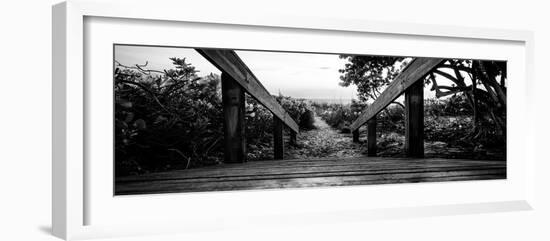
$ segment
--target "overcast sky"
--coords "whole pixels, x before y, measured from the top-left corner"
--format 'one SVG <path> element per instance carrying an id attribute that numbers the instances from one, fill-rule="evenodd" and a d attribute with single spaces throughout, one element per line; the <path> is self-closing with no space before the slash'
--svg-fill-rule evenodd
<path id="1" fill-rule="evenodd" d="M 275 94 L 281 93 L 286 96 L 291 96 L 297 98 L 322 99 L 340 99 L 346 102 L 353 98 L 357 99 L 355 86 L 343 87 L 339 85 L 339 69 L 343 68 L 346 60 L 340 59 L 338 55 L 270 52 L 260 51 L 236 51 L 241 58 L 267 89 L 270 93 Z M 115 50 L 115 59 L 122 64 L 128 66 L 138 64 L 143 64 L 148 60 L 148 68 L 158 70 L 174 68 L 169 58 L 174 57 L 184 58 L 199 70 L 199 77 L 212 73 L 221 74 L 219 70 L 211 64 L 193 49 L 187 48 L 154 47 L 142 46 L 132 46 L 116 45 Z M 434 93 L 425 87 L 425 97 L 433 97 Z"/>
<path id="2" fill-rule="evenodd" d="M 237 53 L 272 95 L 282 93 L 283 95 L 301 98 L 317 98 L 350 99 L 356 96 L 355 86 L 341 87 L 339 77 L 338 69 L 344 66 L 346 60 L 340 59 L 337 55 L 269 52 L 247 51 L 237 51 Z M 116 45 L 115 50 L 115 59 L 124 65 L 144 64 L 148 60 L 148 68 L 160 70 L 174 68 L 169 58 L 174 57 L 187 58 L 187 62 L 192 64 L 200 71 L 199 76 L 215 73 L 220 74 L 220 71 L 201 56 L 194 49 L 180 48 L 148 47 L 140 46 L 124 46 Z"/>

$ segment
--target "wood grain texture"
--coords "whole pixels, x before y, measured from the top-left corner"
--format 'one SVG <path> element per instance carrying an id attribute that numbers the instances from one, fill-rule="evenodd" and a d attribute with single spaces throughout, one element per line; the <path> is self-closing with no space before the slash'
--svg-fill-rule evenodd
<path id="1" fill-rule="evenodd" d="M 376 115 L 368 121 L 367 122 L 367 150 L 367 155 L 371 157 L 376 156 L 377 154 L 377 129 L 376 131 L 377 124 Z"/>
<path id="2" fill-rule="evenodd" d="M 260 103 L 269 110 L 287 126 L 293 131 L 297 133 L 299 132 L 298 124 L 292 118 L 276 100 L 266 89 L 252 72 L 233 50 L 217 49 L 195 49 L 199 53 L 214 65 L 223 72 L 228 74 L 240 84 L 245 90 L 248 93 Z"/>
<path id="3" fill-rule="evenodd" d="M 297 136 L 295 132 L 291 131 L 290 130 L 289 144 L 291 145 L 295 145 L 293 146 L 297 145 Z"/>
<path id="4" fill-rule="evenodd" d="M 250 162 L 238 164 L 225 164 L 201 168 L 157 173 L 116 178 L 115 195 L 165 193 L 265 189 L 276 188 L 294 188 L 395 183 L 427 182 L 444 181 L 502 179 L 506 178 L 506 161 L 498 161 L 468 160 L 460 159 L 432 159 L 360 157 L 356 158 L 337 159 L 333 158 L 294 160 L 274 160 Z"/>
<path id="5" fill-rule="evenodd" d="M 357 129 L 353 131 L 352 134 L 352 138 L 353 142 L 358 143 L 360 142 L 359 133 L 360 135 L 359 130 L 360 129 Z"/>
<path id="6" fill-rule="evenodd" d="M 418 81 L 409 87 L 405 92 L 405 152 L 408 157 L 424 157 L 424 116 L 423 83 L 422 81 Z"/>
<path id="7" fill-rule="evenodd" d="M 222 85 L 222 96 L 224 119 L 224 145 L 225 149 L 224 154 L 225 163 L 238 163 L 246 161 L 246 149 L 245 126 L 245 97 L 243 88 L 239 85 L 236 82 L 233 78 L 225 73 L 222 73 L 221 79 Z"/>
<path id="8" fill-rule="evenodd" d="M 374 102 L 366 108 L 360 116 L 352 123 L 350 127 L 352 131 L 357 129 L 377 114 L 393 101 L 401 95 L 409 86 L 425 77 L 429 72 L 443 61 L 443 59 L 437 58 L 415 58 L 390 84 Z"/>
<path id="9" fill-rule="evenodd" d="M 284 127 L 282 121 L 277 118 L 273 118 L 274 123 L 273 124 L 273 132 L 274 152 L 274 159 L 276 160 L 283 159 L 284 155 L 284 133 L 283 131 Z"/>

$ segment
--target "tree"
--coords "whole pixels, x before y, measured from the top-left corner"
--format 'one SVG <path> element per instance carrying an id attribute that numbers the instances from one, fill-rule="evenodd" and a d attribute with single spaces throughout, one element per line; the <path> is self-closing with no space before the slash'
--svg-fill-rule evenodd
<path id="1" fill-rule="evenodd" d="M 220 141 L 223 135 L 220 89 L 220 77 L 214 74 L 198 77 L 196 69 L 183 58 L 171 58 L 174 68 L 162 71 L 147 69 L 147 63 L 143 65 L 126 66 L 115 61 L 114 83 L 115 97 L 115 141 L 116 175 L 125 175 L 151 171 L 159 171 L 171 169 L 185 169 L 190 167 L 216 163 L 221 159 L 220 150 L 222 146 Z"/>
<path id="2" fill-rule="evenodd" d="M 184 169 L 222 163 L 224 149 L 223 140 L 224 136 L 221 79 L 216 73 L 199 77 L 199 72 L 184 58 L 171 58 L 173 66 L 171 69 L 159 70 L 149 69 L 146 64 L 124 65 L 115 60 L 114 83 L 115 105 L 115 175 L 119 176 L 178 169 Z M 271 158 L 273 113 L 246 93 L 246 127 L 247 159 L 257 160 Z M 310 107 L 305 100 L 294 99 L 290 97 L 278 96 L 277 99 L 294 120 L 304 120 L 302 126 L 312 123 L 305 120 L 304 114 L 310 111 Z"/>
<path id="3" fill-rule="evenodd" d="M 358 96 L 361 101 L 374 100 L 380 95 L 380 89 L 388 84 L 396 77 L 400 70 L 400 68 L 396 67 L 396 63 L 402 62 L 405 58 L 401 57 L 392 57 L 370 56 L 341 55 L 340 58 L 349 60 L 349 62 L 345 64 L 344 69 L 340 69 L 339 72 L 343 74 L 340 77 L 340 85 L 346 87 L 352 84 L 357 85 Z"/>
<path id="4" fill-rule="evenodd" d="M 425 84 L 432 84 L 431 90 L 435 91 L 437 98 L 453 95 L 462 94 L 466 96 L 474 114 L 476 136 L 483 134 L 479 126 L 484 123 L 493 124 L 497 126 L 502 137 L 506 132 L 506 80 L 507 76 L 506 61 L 467 60 L 447 59 L 424 78 Z M 341 55 L 340 57 L 348 60 L 343 69 L 338 70 L 342 74 L 340 77 L 342 86 L 348 86 L 354 83 L 357 87 L 358 96 L 362 101 L 375 100 L 379 96 L 382 89 L 394 79 L 408 62 L 408 58 L 399 57 L 364 56 Z M 438 85 L 438 80 L 440 76 L 453 82 L 451 86 Z"/>

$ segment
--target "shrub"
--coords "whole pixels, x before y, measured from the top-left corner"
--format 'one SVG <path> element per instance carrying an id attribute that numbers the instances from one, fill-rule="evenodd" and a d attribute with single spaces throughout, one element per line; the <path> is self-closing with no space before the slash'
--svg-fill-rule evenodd
<path id="1" fill-rule="evenodd" d="M 474 128 L 473 115 L 468 99 L 462 94 L 457 94 L 448 98 L 442 99 L 426 99 L 424 106 L 424 133 L 426 141 L 440 141 L 460 146 L 469 147 L 482 145 L 488 147 L 496 147 L 505 145 L 505 136 L 499 130 L 497 126 L 489 121 L 481 121 L 477 129 Z M 356 102 L 354 101 L 350 104 L 314 104 L 316 113 L 322 118 L 331 126 L 345 132 L 350 130 L 345 128 L 359 116 L 361 111 L 366 107 L 366 103 Z M 395 104 L 391 104 L 377 115 L 377 130 L 381 135 L 382 145 L 390 145 L 390 143 L 399 141 L 395 135 L 405 135 L 405 110 L 401 105 Z"/>
<path id="2" fill-rule="evenodd" d="M 212 74 L 200 78 L 194 67 L 183 59 L 172 58 L 175 69 L 160 71 L 145 70 L 143 66 L 129 67 L 118 64 L 114 73 L 115 107 L 115 175 L 120 176 L 167 170 L 182 169 L 218 164 L 223 161 L 223 114 L 219 76 Z M 246 95 L 246 135 L 248 158 L 253 160 L 267 158 L 272 151 L 272 114 L 255 100 Z M 307 119 L 308 104 L 304 101 L 281 96 L 276 98 L 295 120 Z M 307 126 L 307 121 L 302 125 Z"/>
<path id="3" fill-rule="evenodd" d="M 430 116 L 439 116 L 462 115 L 473 115 L 470 104 L 469 105 L 468 100 L 465 95 L 460 93 L 461 94 L 455 94 L 448 98 L 444 99 L 437 99 L 433 98 L 424 100 L 424 106 L 425 115 Z"/>
<path id="4" fill-rule="evenodd" d="M 326 121 L 329 125 L 340 130 L 344 132 L 349 132 L 349 125 L 360 115 L 360 111 L 364 108 L 365 104 L 354 100 L 353 99 L 351 104 L 338 104 L 334 103 L 330 104 L 326 103 L 314 103 L 313 106 L 315 109 L 316 114 Z"/>
<path id="5" fill-rule="evenodd" d="M 221 148 L 220 141 L 223 131 L 221 123 L 221 99 L 219 93 L 219 76 L 211 75 L 199 78 L 194 68 L 182 59 L 172 58 L 175 68 L 167 71 L 163 74 L 152 74 L 136 69 L 120 66 L 114 72 L 115 106 L 115 151 L 116 175 L 125 175 L 153 171 L 160 171 L 170 169 L 186 168 L 217 163 L 220 157 L 218 150 Z"/>
<path id="6" fill-rule="evenodd" d="M 350 104 L 328 104 L 324 103 L 320 104 L 314 104 L 317 114 L 327 122 L 331 126 L 338 129 L 346 134 L 350 131 L 349 126 L 361 115 L 362 111 L 367 107 L 366 103 L 353 100 Z M 404 129 L 398 126 L 403 123 L 404 113 L 403 107 L 391 105 L 377 116 L 378 125 L 381 131 L 385 130 Z"/>
<path id="7" fill-rule="evenodd" d="M 314 112 L 308 109 L 302 114 L 300 120 L 299 125 L 302 129 L 309 130 L 314 129 L 316 128 L 314 124 L 315 123 Z"/>
<path id="8" fill-rule="evenodd" d="M 278 96 L 274 96 L 281 105 L 298 124 L 301 129 L 310 130 L 315 128 L 314 123 L 314 118 L 311 105 L 304 99 L 297 99 L 279 94 Z"/>

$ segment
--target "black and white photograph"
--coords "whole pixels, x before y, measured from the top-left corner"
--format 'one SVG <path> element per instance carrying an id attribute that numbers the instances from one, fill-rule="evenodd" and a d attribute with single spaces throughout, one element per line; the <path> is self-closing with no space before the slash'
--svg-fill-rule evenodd
<path id="1" fill-rule="evenodd" d="M 51 241 L 57 240 L 168 241 L 256 241 L 313 240 L 317 241 L 410 240 L 434 241 L 449 240 L 548 241 L 550 213 L 549 110 L 550 15 L 545 1 L 491 1 L 463 0 L 447 4 L 434 0 L 363 1 L 359 0 L 322 1 L 182 0 L 22 0 L 5 2 L 2 13 L 2 67 L 0 135 L 2 160 L 0 220 L 0 240 Z"/>
<path id="2" fill-rule="evenodd" d="M 506 179 L 506 88 L 508 84 L 506 61 L 426 58 L 419 57 L 261 51 L 115 44 L 113 83 L 115 103 L 114 111 L 115 169 L 115 195 L 314 187 L 501 179 Z"/>

